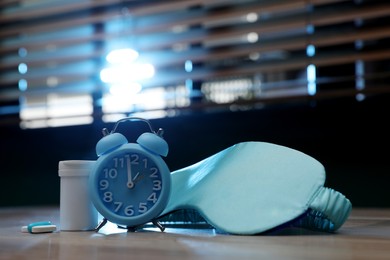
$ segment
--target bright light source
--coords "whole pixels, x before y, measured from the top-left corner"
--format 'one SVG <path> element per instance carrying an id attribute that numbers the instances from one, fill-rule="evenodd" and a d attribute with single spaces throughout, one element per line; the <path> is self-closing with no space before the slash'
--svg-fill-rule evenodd
<path id="1" fill-rule="evenodd" d="M 24 63 L 20 63 L 18 66 L 18 70 L 20 74 L 26 74 L 28 70 L 28 68 L 26 64 Z"/>
<path id="2" fill-rule="evenodd" d="M 311 64 L 307 66 L 307 79 L 308 85 L 307 83 L 308 93 L 310 95 L 315 95 L 316 93 L 316 66 L 312 64 Z"/>
<path id="3" fill-rule="evenodd" d="M 77 94 L 51 93 L 39 98 L 27 96 L 25 97 L 20 109 L 21 128 L 39 128 L 72 125 L 90 124 L 94 121 L 92 116 L 93 109 L 92 98 L 90 94 Z"/>
<path id="4" fill-rule="evenodd" d="M 140 84 L 136 82 L 132 82 L 127 84 L 122 84 L 112 85 L 110 88 L 110 93 L 113 95 L 117 96 L 121 96 L 125 95 L 127 95 L 125 96 L 134 95 L 141 91 L 142 87 L 141 84 Z"/>
<path id="5" fill-rule="evenodd" d="M 191 72 L 193 69 L 193 64 L 191 60 L 186 60 L 185 63 L 185 71 L 187 72 Z"/>
<path id="6" fill-rule="evenodd" d="M 251 43 L 253 43 L 257 42 L 259 37 L 257 33 L 253 32 L 249 33 L 247 35 L 247 41 Z"/>
<path id="7" fill-rule="evenodd" d="M 52 127 L 66 126 L 73 125 L 79 125 L 92 124 L 93 122 L 93 117 L 91 116 L 82 116 L 82 117 L 62 118 L 53 118 L 46 120 L 47 124 L 47 126 Z"/>
<path id="8" fill-rule="evenodd" d="M 246 16 L 246 18 L 247 22 L 252 23 L 256 22 L 258 19 L 258 14 L 256 13 L 248 13 Z"/>
<path id="9" fill-rule="evenodd" d="M 20 79 L 18 83 L 19 90 L 22 91 L 26 91 L 28 87 L 28 85 L 27 80 L 23 79 Z"/>
<path id="10" fill-rule="evenodd" d="M 113 64 L 126 63 L 130 63 L 134 61 L 138 58 L 139 55 L 137 51 L 134 50 L 129 48 L 124 48 L 126 49 L 119 49 L 111 51 L 106 57 L 106 59 L 109 63 Z"/>
<path id="11" fill-rule="evenodd" d="M 153 77 L 155 73 L 155 69 L 152 64 L 144 63 L 138 63 L 134 62 L 138 57 L 138 53 L 131 49 L 117 49 L 109 53 L 106 58 L 110 65 L 100 71 L 100 77 L 103 82 L 109 84 L 110 93 L 105 94 L 103 98 L 103 113 L 125 113 L 133 109 L 140 106 L 140 96 L 142 96 L 142 81 Z M 144 102 L 155 102 L 149 99 Z"/>
<path id="12" fill-rule="evenodd" d="M 316 49 L 315 51 L 315 46 L 313 45 L 308 45 L 306 49 L 306 52 L 307 56 L 312 57 L 315 55 Z"/>
<path id="13" fill-rule="evenodd" d="M 119 83 L 124 84 L 130 82 L 134 82 L 153 77 L 155 72 L 153 65 L 149 64 L 125 64 L 121 66 L 116 66 L 102 69 L 100 73 L 101 80 L 106 83 Z"/>

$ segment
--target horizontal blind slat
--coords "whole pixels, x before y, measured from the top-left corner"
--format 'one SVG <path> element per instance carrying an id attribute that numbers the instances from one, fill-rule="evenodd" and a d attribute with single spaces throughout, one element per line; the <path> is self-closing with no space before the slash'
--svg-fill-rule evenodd
<path id="1" fill-rule="evenodd" d="M 187 43 L 189 44 L 199 42 L 202 40 L 219 38 L 220 37 L 231 37 L 251 32 L 265 33 L 280 30 L 287 30 L 296 27 L 305 27 L 308 21 L 308 17 L 304 15 L 302 16 L 294 16 L 288 19 L 276 20 L 264 22 L 260 26 L 254 25 L 243 27 L 241 29 L 233 30 L 223 33 L 213 33 L 212 35 L 207 37 L 203 36 L 201 40 L 196 37 L 189 37 L 185 34 L 176 34 L 169 33 L 165 35 L 158 35 L 163 38 L 165 37 L 170 38 L 163 43 L 147 47 L 143 47 L 143 49 L 151 49 L 166 48 L 170 46 L 174 43 Z M 339 13 L 326 13 L 318 14 L 310 18 L 310 23 L 317 25 L 328 25 L 334 22 L 354 21 L 357 17 L 366 18 L 374 16 L 384 16 L 390 13 L 390 5 L 382 5 L 380 6 L 363 10 L 351 10 L 347 12 Z M 126 35 L 133 35 L 137 38 L 137 32 L 133 30 L 129 30 L 129 31 L 113 33 L 99 33 L 89 36 L 83 36 L 75 38 L 64 37 L 63 39 L 53 38 L 52 43 L 56 45 L 65 46 L 69 44 L 74 44 L 93 41 L 101 41 Z M 20 45 L 16 44 L 4 48 L 3 52 L 8 51 L 15 51 L 21 47 L 30 48 L 34 49 L 39 48 L 43 48 L 48 45 L 48 41 L 37 41 L 29 43 L 28 41 L 24 40 Z M 79 24 L 86 24 L 95 22 L 101 18 L 100 14 L 97 19 L 83 18 Z M 52 28 L 57 29 L 62 27 L 58 24 L 55 24 Z M 2 33 L 7 33 L 7 29 L 0 31 L 0 38 Z M 62 26 L 72 23 L 67 21 L 65 21 Z M 29 30 L 30 34 L 35 31 Z"/>
<path id="2" fill-rule="evenodd" d="M 307 66 L 313 63 L 321 73 L 332 67 L 344 66 L 348 68 L 348 75 L 332 75 L 318 79 L 316 84 L 344 86 L 338 83 L 344 80 L 353 89 L 356 80 L 353 76 L 357 62 L 372 64 L 378 70 L 374 73 L 364 71 L 358 76 L 367 79 L 367 89 L 374 82 L 385 89 L 389 77 L 384 70 L 390 57 L 389 41 L 390 35 L 389 19 L 390 4 L 383 2 L 361 2 L 343 0 L 249 1 L 217 0 L 151 1 L 147 3 L 135 0 L 103 0 L 99 1 L 62 2 L 58 5 L 47 4 L 47 9 L 30 7 L 22 7 L 20 12 L 11 12 L 0 16 L 2 27 L 0 31 L 0 102 L 15 99 L 19 92 L 17 88 L 19 80 L 23 78 L 29 82 L 28 90 L 23 94 L 37 96 L 49 93 L 81 92 L 86 93 L 103 93 L 109 88 L 98 80 L 98 74 L 105 64 L 102 59 L 109 50 L 109 42 L 126 41 L 140 52 L 139 61 L 151 61 L 156 69 L 155 78 L 142 81 L 145 88 L 168 88 L 185 85 L 186 80 L 209 82 L 234 78 L 253 78 L 259 76 L 270 79 L 262 82 L 264 88 L 282 95 L 299 94 L 308 82 L 306 78 L 295 78 L 291 75 L 305 75 Z M 1 7 L 17 10 L 19 1 L 8 0 L 1 3 Z M 18 72 L 18 66 L 23 63 L 27 64 L 29 70 L 23 76 Z M 193 70 L 189 73 L 184 70 L 185 61 L 193 61 Z M 316 52 L 311 58 L 307 53 L 308 44 L 315 46 Z M 250 43 L 245 37 L 255 33 L 258 39 Z M 27 48 L 27 57 L 17 55 L 21 48 Z M 243 16 L 257 14 L 252 22 L 246 21 Z M 76 68 L 84 63 L 90 64 L 82 70 Z M 85 29 L 86 33 L 76 34 L 71 32 Z M 48 86 L 51 79 L 56 81 L 55 86 Z M 115 23 L 122 23 L 124 28 L 116 27 Z"/>

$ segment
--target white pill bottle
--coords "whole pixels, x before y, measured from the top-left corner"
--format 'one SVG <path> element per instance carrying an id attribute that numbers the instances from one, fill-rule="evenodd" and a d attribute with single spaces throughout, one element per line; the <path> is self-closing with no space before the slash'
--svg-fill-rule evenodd
<path id="1" fill-rule="evenodd" d="M 88 181 L 89 175 L 94 165 L 95 161 L 79 160 L 69 160 L 65 161 L 60 161 L 58 167 L 58 173 L 61 179 L 60 184 L 60 231 L 81 231 L 94 230 L 98 223 L 98 215 L 97 211 L 93 205 L 89 195 Z"/>

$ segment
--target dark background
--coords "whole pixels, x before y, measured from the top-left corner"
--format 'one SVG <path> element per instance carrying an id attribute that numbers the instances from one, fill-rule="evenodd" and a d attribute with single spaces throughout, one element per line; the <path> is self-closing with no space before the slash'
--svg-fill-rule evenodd
<path id="1" fill-rule="evenodd" d="M 303 103 L 292 103 L 281 105 L 268 105 L 261 109 L 236 112 L 224 112 L 202 113 L 152 120 L 154 128 L 162 127 L 165 131 L 165 138 L 170 146 L 170 153 L 165 160 L 172 171 L 192 164 L 236 143 L 244 141 L 258 141 L 274 143 L 299 150 L 315 158 L 323 164 L 327 173 L 326 186 L 339 191 L 348 197 L 355 207 L 390 207 L 389 178 L 390 174 L 389 157 L 389 94 L 372 97 L 367 97 L 364 101 L 358 102 L 353 98 L 341 98 Z M 101 137 L 101 129 L 105 127 L 112 129 L 112 124 L 95 123 L 91 125 L 40 129 L 21 130 L 17 125 L 0 127 L 1 175 L 0 206 L 33 205 L 59 205 L 60 181 L 58 174 L 58 162 L 62 160 L 95 160 L 95 144 Z M 148 130 L 143 124 L 135 123 L 121 124 L 118 130 L 133 142 L 139 134 Z"/>

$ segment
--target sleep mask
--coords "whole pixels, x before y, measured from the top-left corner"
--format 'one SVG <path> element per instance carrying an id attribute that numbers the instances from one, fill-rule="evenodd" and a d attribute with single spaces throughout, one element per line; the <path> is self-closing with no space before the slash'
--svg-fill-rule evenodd
<path id="1" fill-rule="evenodd" d="M 197 163 L 171 173 L 172 186 L 169 201 L 167 206 L 160 216 L 160 221 L 185 221 L 182 214 L 178 214 L 183 210 L 195 211 L 209 224 L 217 230 L 231 234 L 250 235 L 257 234 L 280 227 L 290 223 L 306 228 L 332 232 L 340 228 L 349 216 L 352 206 L 350 201 L 342 194 L 332 189 L 323 187 L 326 177 L 323 165 L 313 158 L 299 151 L 286 147 L 274 144 L 262 142 L 242 142 L 221 151 Z"/>

